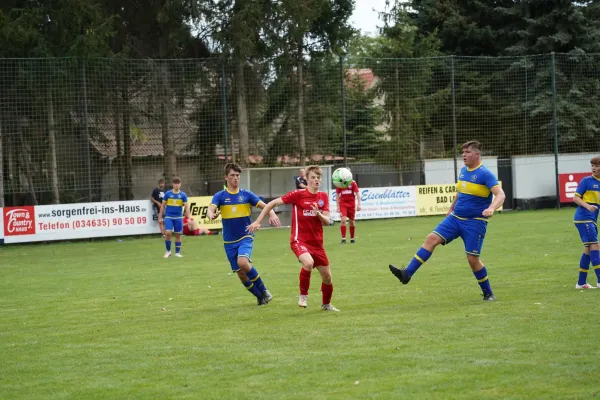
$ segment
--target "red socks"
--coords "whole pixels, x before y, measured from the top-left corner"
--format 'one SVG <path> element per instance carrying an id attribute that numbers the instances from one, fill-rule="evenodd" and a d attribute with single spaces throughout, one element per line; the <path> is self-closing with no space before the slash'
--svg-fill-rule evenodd
<path id="1" fill-rule="evenodd" d="M 350 226 L 350 238 L 353 239 L 355 238 L 355 228 L 357 227 L 353 226 Z"/>
<path id="2" fill-rule="evenodd" d="M 311 273 L 303 268 L 301 268 L 299 278 L 300 294 L 303 295 L 308 295 L 308 289 L 309 291 Z"/>
<path id="3" fill-rule="evenodd" d="M 333 284 L 328 285 L 324 283 L 323 282 L 321 286 L 322 296 L 322 304 L 330 304 L 332 296 L 333 290 Z"/>
<path id="4" fill-rule="evenodd" d="M 341 225 L 340 227 L 341 233 L 342 238 L 345 239 L 346 237 L 346 229 L 347 229 L 345 225 Z"/>

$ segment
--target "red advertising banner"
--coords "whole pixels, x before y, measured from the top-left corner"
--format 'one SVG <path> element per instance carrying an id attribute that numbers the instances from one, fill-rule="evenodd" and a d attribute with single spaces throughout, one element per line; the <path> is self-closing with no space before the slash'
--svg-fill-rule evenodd
<path id="1" fill-rule="evenodd" d="M 34 206 L 25 206 L 21 207 L 7 207 L 2 209 L 4 226 L 4 236 L 29 235 L 36 234 Z"/>
<path id="2" fill-rule="evenodd" d="M 578 186 L 580 181 L 585 177 L 590 175 L 592 173 L 589 172 L 585 173 L 575 173 L 559 174 L 559 182 L 560 202 L 565 203 L 573 202 L 573 197 L 576 190 Z"/>

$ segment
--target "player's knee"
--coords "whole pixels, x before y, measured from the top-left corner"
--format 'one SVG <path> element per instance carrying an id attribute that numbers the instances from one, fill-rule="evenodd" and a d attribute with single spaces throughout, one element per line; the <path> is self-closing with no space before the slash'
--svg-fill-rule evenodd
<path id="1" fill-rule="evenodd" d="M 426 238 L 425 243 L 424 241 L 424 246 L 427 250 L 431 251 L 438 245 L 443 243 L 443 239 L 439 236 L 434 233 L 430 233 Z"/>
<path id="2" fill-rule="evenodd" d="M 302 263 L 302 268 L 310 272 L 313 269 L 314 265 L 314 261 L 311 259 L 307 259 L 309 260 L 303 260 Z"/>
<path id="3" fill-rule="evenodd" d="M 331 273 L 322 276 L 322 282 L 327 285 L 331 285 L 332 283 L 332 277 Z"/>
<path id="4" fill-rule="evenodd" d="M 483 265 L 479 257 L 478 256 L 468 255 L 467 256 L 467 260 L 469 264 L 469 265 L 473 271 L 477 271 L 481 269 L 483 266 Z"/>
<path id="5" fill-rule="evenodd" d="M 239 257 L 237 260 L 237 264 L 240 269 L 240 271 L 244 272 L 244 273 L 250 270 L 251 268 L 250 262 L 249 262 L 248 258 L 244 257 Z"/>

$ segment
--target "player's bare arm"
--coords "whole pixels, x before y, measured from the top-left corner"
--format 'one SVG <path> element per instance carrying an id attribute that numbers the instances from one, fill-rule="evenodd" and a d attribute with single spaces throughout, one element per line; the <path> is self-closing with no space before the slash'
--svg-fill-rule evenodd
<path id="1" fill-rule="evenodd" d="M 267 204 L 265 206 L 255 221 L 255 222 L 248 226 L 245 230 L 249 233 L 253 233 L 260 228 L 260 224 L 263 219 L 276 207 L 283 204 L 283 201 L 280 196 L 279 198 L 273 200 Z"/>
<path id="2" fill-rule="evenodd" d="M 189 219 L 191 219 L 191 215 L 189 203 L 187 202 L 185 203 L 184 204 L 184 216 Z"/>
<path id="3" fill-rule="evenodd" d="M 575 204 L 584 208 L 591 212 L 595 212 L 598 208 L 596 205 L 592 205 L 587 203 L 582 200 L 582 198 L 576 195 L 574 196 L 573 197 L 573 201 Z"/>
<path id="4" fill-rule="evenodd" d="M 151 196 L 150 198 L 153 203 L 158 207 L 159 207 L 163 204 L 162 203 L 158 201 Z"/>
<path id="5" fill-rule="evenodd" d="M 450 215 L 453 211 L 457 200 L 460 193 L 457 192 L 455 197 L 448 210 L 446 214 L 446 216 Z"/>
<path id="6" fill-rule="evenodd" d="M 357 211 L 361 211 L 361 202 L 360 197 L 358 193 L 356 193 L 356 209 Z"/>
<path id="7" fill-rule="evenodd" d="M 324 226 L 329 225 L 330 225 L 330 221 L 329 212 L 327 211 L 320 211 L 318 205 L 314 202 L 311 206 L 316 215 Z"/>
<path id="8" fill-rule="evenodd" d="M 272 226 L 279 227 L 281 226 L 280 221 L 274 210 L 269 211 L 269 222 Z M 262 201 L 259 201 L 256 206 L 261 209 L 263 209 L 268 205 Z"/>
<path id="9" fill-rule="evenodd" d="M 500 186 L 494 186 L 491 190 L 492 194 L 495 196 L 493 201 L 487 209 L 483 211 L 482 215 L 486 217 L 491 217 L 497 209 L 501 207 L 505 199 L 505 194 L 503 190 Z"/>
<path id="10" fill-rule="evenodd" d="M 158 215 L 158 222 L 161 223 L 164 221 L 163 216 L 165 209 L 166 202 L 162 202 L 160 208 Z"/>

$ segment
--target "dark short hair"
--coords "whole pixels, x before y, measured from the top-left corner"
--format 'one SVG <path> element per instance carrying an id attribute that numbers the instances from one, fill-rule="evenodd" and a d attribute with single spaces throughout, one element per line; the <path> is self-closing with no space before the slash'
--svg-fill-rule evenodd
<path id="1" fill-rule="evenodd" d="M 176 183 L 181 183 L 181 178 L 178 176 L 176 175 L 172 177 L 172 183 L 178 184 Z"/>
<path id="2" fill-rule="evenodd" d="M 158 183 L 161 184 L 161 183 L 165 183 L 165 179 L 161 178 L 162 179 L 159 179 Z"/>
<path id="3" fill-rule="evenodd" d="M 591 159 L 590 164 L 595 165 L 600 165 L 600 156 L 596 156 Z"/>
<path id="4" fill-rule="evenodd" d="M 469 147 L 473 150 L 477 152 L 481 152 L 481 145 L 478 141 L 472 140 L 470 141 L 468 141 L 461 146 L 461 150 L 468 149 Z"/>
<path id="5" fill-rule="evenodd" d="M 241 173 L 242 171 L 241 167 L 238 164 L 234 163 L 227 163 L 224 168 L 225 174 L 226 175 L 228 175 L 231 171 L 232 170 L 236 172 Z"/>

